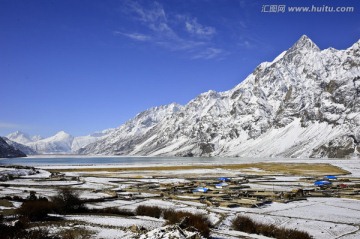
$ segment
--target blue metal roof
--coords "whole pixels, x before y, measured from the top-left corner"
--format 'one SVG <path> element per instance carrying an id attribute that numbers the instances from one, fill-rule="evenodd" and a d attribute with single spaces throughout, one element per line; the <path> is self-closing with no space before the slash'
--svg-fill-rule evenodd
<path id="1" fill-rule="evenodd" d="M 319 181 L 315 181 L 314 184 L 316 186 L 321 186 L 330 185 L 331 183 L 331 182 L 324 180 L 317 180 Z"/>
<path id="2" fill-rule="evenodd" d="M 327 175 L 325 176 L 324 177 L 324 178 L 329 179 L 337 179 L 337 177 L 332 175 Z"/>
<path id="3" fill-rule="evenodd" d="M 223 181 L 230 181 L 230 178 L 226 177 L 219 177 L 218 180 Z"/>

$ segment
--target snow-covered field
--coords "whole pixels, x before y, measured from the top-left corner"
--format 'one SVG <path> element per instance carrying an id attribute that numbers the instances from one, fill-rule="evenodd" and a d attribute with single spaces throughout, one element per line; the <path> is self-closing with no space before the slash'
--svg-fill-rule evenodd
<path id="1" fill-rule="evenodd" d="M 141 216 L 134 217 L 128 218 L 130 217 L 105 216 L 98 216 L 90 215 L 92 216 L 76 215 L 72 215 L 70 216 L 65 216 L 66 221 L 67 220 L 74 221 L 79 221 L 87 223 L 93 225 L 97 225 L 111 227 L 116 227 L 127 228 L 133 226 L 131 225 L 136 225 L 139 227 L 143 227 L 147 229 L 147 230 L 151 230 L 160 227 L 166 222 L 162 219 L 158 219 L 150 217 L 139 217 Z"/>
<path id="2" fill-rule="evenodd" d="M 15 178 L 4 181 L 0 187 L 0 196 L 19 196 L 23 198 L 29 197 L 29 191 L 35 191 L 38 196 L 50 198 L 56 194 L 58 188 L 66 186 L 78 191 L 80 198 L 96 200 L 85 205 L 91 209 L 114 208 L 135 212 L 139 205 L 156 206 L 162 208 L 203 214 L 207 216 L 214 227 L 211 234 L 214 238 L 224 239 L 229 238 L 267 238 L 260 235 L 252 235 L 231 230 L 231 221 L 239 214 L 246 215 L 259 222 L 274 224 L 281 227 L 297 229 L 308 232 L 316 239 L 349 239 L 360 238 L 360 201 L 355 199 L 319 197 L 309 197 L 305 200 L 286 203 L 274 202 L 258 208 L 251 208 L 239 207 L 231 208 L 208 205 L 200 200 L 201 195 L 191 194 L 179 195 L 175 198 L 167 197 L 159 197 L 159 194 L 150 192 L 142 192 L 138 189 L 134 191 L 126 192 L 128 188 L 136 188 L 140 185 L 172 185 L 177 187 L 185 184 L 189 184 L 195 179 L 185 178 L 191 174 L 191 178 L 197 175 L 199 179 L 224 175 L 240 179 L 239 174 L 249 175 L 254 174 L 257 178 L 250 178 L 246 185 L 252 190 L 257 190 L 290 192 L 299 187 L 310 188 L 314 186 L 305 176 L 297 175 L 266 175 L 267 172 L 255 167 L 251 170 L 233 170 L 214 168 L 208 170 L 194 167 L 193 169 L 184 169 L 173 171 L 149 171 L 145 173 L 141 171 L 111 172 L 104 171 L 78 172 L 67 172 L 66 166 L 62 169 L 64 174 L 62 179 L 51 178 L 50 173 L 45 169 L 35 170 L 8 168 L 0 168 L 0 175 L 10 175 Z M 131 216 L 91 215 L 66 215 L 65 220 L 69 223 L 88 230 L 95 234 L 91 238 L 136 238 L 146 234 L 132 231 L 134 225 L 147 231 L 164 227 L 166 220 L 149 217 Z M 285 159 L 281 159 L 276 162 L 317 163 L 330 163 L 351 172 L 346 178 L 353 178 L 355 183 L 360 174 L 360 160 Z M 11 201 L 12 206 L 0 206 L 0 211 L 21 207 L 21 202 Z M 136 197 L 125 199 L 126 195 L 131 195 Z M 154 235 L 160 231 L 156 230 L 150 235 Z M 251 161 L 258 164 L 257 158 Z M 265 159 L 265 163 L 274 161 Z M 52 230 L 59 230 L 62 228 L 52 228 Z M 93 167 L 105 168 L 100 165 Z M 116 194 L 122 197 L 116 198 Z"/>
<path id="3" fill-rule="evenodd" d="M 292 202 L 287 204 L 279 203 L 273 203 L 261 208 L 241 208 L 231 209 L 217 208 L 215 212 L 222 212 L 225 210 L 228 214 L 228 218 L 223 221 L 221 228 L 225 228 L 229 227 L 233 218 L 238 214 L 246 215 L 259 222 L 266 223 L 270 223 L 281 227 L 297 229 L 308 232 L 317 239 L 338 238 L 352 238 L 353 234 L 359 230 L 360 210 L 360 202 L 356 200 L 337 198 L 309 198 L 305 201 Z"/>

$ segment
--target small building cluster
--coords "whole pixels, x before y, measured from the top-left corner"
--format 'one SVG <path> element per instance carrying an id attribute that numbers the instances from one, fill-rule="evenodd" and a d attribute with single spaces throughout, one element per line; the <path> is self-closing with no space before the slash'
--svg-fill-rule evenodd
<path id="1" fill-rule="evenodd" d="M 360 179 L 351 179 L 351 186 L 349 183 L 350 179 L 343 177 L 339 179 L 335 176 L 329 175 L 319 178 L 308 177 L 300 178 L 296 181 L 292 180 L 279 180 L 277 175 L 272 176 L 266 175 L 239 175 L 236 177 L 221 177 L 215 178 L 211 177 L 193 178 L 186 178 L 186 182 L 167 183 L 164 177 L 159 178 L 159 182 L 156 182 L 156 177 L 152 178 L 151 182 L 142 181 L 138 182 L 134 178 L 134 182 L 128 181 L 129 186 L 118 192 L 118 197 L 126 200 L 150 198 L 166 198 L 176 200 L 192 201 L 214 206 L 233 207 L 257 207 L 275 201 L 284 203 L 295 200 L 303 200 L 309 197 L 336 197 L 340 196 L 349 197 L 359 197 Z"/>

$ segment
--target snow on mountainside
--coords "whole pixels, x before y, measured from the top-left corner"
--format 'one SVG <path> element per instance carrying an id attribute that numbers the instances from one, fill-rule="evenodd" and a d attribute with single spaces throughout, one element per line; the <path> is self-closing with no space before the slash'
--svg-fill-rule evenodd
<path id="1" fill-rule="evenodd" d="M 39 136 L 35 136 L 31 137 L 25 133 L 18 131 L 10 134 L 3 138 L 7 141 L 8 145 L 9 144 L 25 153 L 30 155 L 39 154 L 68 154 L 76 152 L 79 149 L 91 143 L 93 143 L 105 137 L 115 129 L 108 129 L 101 132 L 97 132 L 93 134 L 85 136 L 74 137 L 67 133 L 63 131 L 59 132 L 53 136 L 47 138 L 43 138 Z"/>
<path id="2" fill-rule="evenodd" d="M 281 54 L 272 62 L 262 63 L 241 83 L 229 91 L 221 92 L 210 91 L 200 95 L 184 106 L 174 104 L 153 108 L 143 112 L 115 130 L 106 137 L 79 150 L 82 154 L 133 155 L 221 156 L 260 157 L 352 157 L 360 154 L 360 40 L 347 50 L 326 49 L 321 51 L 307 36 L 302 36 L 291 48 Z"/>
<path id="3" fill-rule="evenodd" d="M 63 131 L 59 132 L 53 136 L 33 142 L 26 144 L 28 146 L 37 152 L 43 154 L 67 153 L 71 152 L 71 145 L 74 138 L 74 137 Z"/>
<path id="4" fill-rule="evenodd" d="M 11 146 L 17 150 L 18 150 L 26 154 L 27 155 L 34 155 L 38 153 L 31 148 L 30 147 L 23 144 L 18 143 L 14 141 L 7 139 L 9 138 L 3 137 L 1 138 L 4 139 L 7 144 Z"/>
<path id="5" fill-rule="evenodd" d="M 71 151 L 74 152 L 78 151 L 80 148 L 84 147 L 89 144 L 93 143 L 103 138 L 104 138 L 111 133 L 114 129 L 108 129 L 103 131 L 94 133 L 86 136 L 83 136 L 75 137 L 72 143 L 71 147 Z"/>
<path id="6" fill-rule="evenodd" d="M 20 131 L 16 131 L 16 132 L 10 134 L 5 137 L 12 141 L 16 142 L 20 144 L 25 144 L 29 143 L 33 141 L 29 135 L 25 133 Z"/>
<path id="7" fill-rule="evenodd" d="M 115 154 L 118 152 L 134 150 L 137 141 L 140 142 L 143 136 L 154 128 L 160 122 L 165 118 L 166 118 L 181 110 L 183 106 L 174 103 L 164 106 L 154 107 L 136 115 L 133 119 L 128 121 L 124 124 L 112 132 L 107 137 L 92 144 L 90 144 L 85 147 L 80 149 L 78 153 L 87 153 L 89 150 L 98 152 L 103 150 L 107 150 L 111 154 Z M 117 142 L 122 141 L 126 143 L 120 145 L 121 148 L 116 148 Z M 101 141 L 101 143 L 105 141 L 109 143 L 104 144 L 102 143 L 98 144 L 96 143 Z M 129 146 L 132 149 L 128 149 Z"/>

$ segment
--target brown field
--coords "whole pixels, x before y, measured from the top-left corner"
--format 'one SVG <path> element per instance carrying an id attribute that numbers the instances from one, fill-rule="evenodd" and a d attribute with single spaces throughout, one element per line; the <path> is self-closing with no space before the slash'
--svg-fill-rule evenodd
<path id="1" fill-rule="evenodd" d="M 344 175 L 349 174 L 349 172 L 338 167 L 334 166 L 330 164 L 316 163 L 251 163 L 249 164 L 238 164 L 216 165 L 202 165 L 158 166 L 131 167 L 127 167 L 121 168 L 122 167 L 102 168 L 90 168 L 86 167 L 82 168 L 60 169 L 50 169 L 49 172 L 107 172 L 111 173 L 120 172 L 152 171 L 172 171 L 181 170 L 204 169 L 216 169 L 239 170 L 241 174 L 242 170 L 247 173 L 251 172 L 253 174 L 279 174 L 294 175 L 313 176 L 336 175 Z M 255 168 L 261 170 L 259 171 L 252 170 Z"/>

